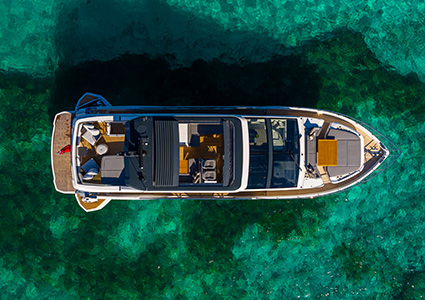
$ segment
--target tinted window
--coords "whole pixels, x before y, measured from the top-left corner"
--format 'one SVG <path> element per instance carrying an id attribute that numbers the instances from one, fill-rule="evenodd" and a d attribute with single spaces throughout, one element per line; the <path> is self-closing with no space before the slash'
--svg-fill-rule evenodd
<path id="1" fill-rule="evenodd" d="M 268 153 L 267 130 L 266 121 L 263 119 L 248 119 L 249 136 L 250 154 L 250 162 L 248 184 L 248 188 L 265 188 L 267 179 L 268 159 Z"/>
<path id="2" fill-rule="evenodd" d="M 296 187 L 299 174 L 299 134 L 297 120 L 293 119 L 248 119 L 250 154 L 250 163 L 248 183 L 248 188 L 263 188 L 267 187 L 276 188 Z M 271 161 L 271 169 L 268 173 L 268 168 L 269 158 Z M 266 178 L 269 174 L 270 178 Z"/>
<path id="3" fill-rule="evenodd" d="M 273 154 L 273 167 L 272 176 L 271 187 L 276 188 L 294 187 L 297 183 L 298 173 L 298 168 L 295 162 L 294 162 L 289 154 Z"/>
<path id="4" fill-rule="evenodd" d="M 250 152 L 251 153 L 268 153 L 267 130 L 266 123 L 264 119 L 248 119 L 249 136 Z"/>
<path id="5" fill-rule="evenodd" d="M 271 124 L 273 136 L 273 167 L 271 185 L 272 188 L 276 188 L 295 187 L 297 184 L 299 172 L 299 134 L 297 122 L 295 119 L 288 119 L 284 120 L 280 119 L 272 119 Z"/>
<path id="6" fill-rule="evenodd" d="M 250 155 L 249 177 L 248 180 L 248 188 L 264 188 L 266 185 L 267 176 L 268 162 L 268 154 L 257 154 L 253 155 Z"/>
<path id="7" fill-rule="evenodd" d="M 272 136 L 273 140 L 273 151 L 283 151 L 286 145 L 287 129 L 287 120 L 285 119 L 271 119 Z"/>

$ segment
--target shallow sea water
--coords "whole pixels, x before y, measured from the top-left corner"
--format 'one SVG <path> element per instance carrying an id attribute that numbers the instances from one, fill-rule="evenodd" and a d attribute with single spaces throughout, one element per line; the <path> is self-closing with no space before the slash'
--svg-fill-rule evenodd
<path id="1" fill-rule="evenodd" d="M 422 299 L 425 295 L 425 205 L 424 201 L 425 97 L 425 9 L 423 1 L 280 1 L 169 0 L 121 1 L 30 1 L 0 1 L 0 201 L 0 295 L 1 299 L 359 299 Z M 87 91 L 101 94 L 115 105 L 137 104 L 162 105 L 286 105 L 322 108 L 350 115 L 374 127 L 397 144 L 402 153 L 397 162 L 366 184 L 332 196 L 303 200 L 207 201 L 167 200 L 143 201 L 113 201 L 100 211 L 88 214 L 81 210 L 73 196 L 58 194 L 53 187 L 50 160 L 52 119 L 57 112 L 73 108 L 78 98 Z"/>

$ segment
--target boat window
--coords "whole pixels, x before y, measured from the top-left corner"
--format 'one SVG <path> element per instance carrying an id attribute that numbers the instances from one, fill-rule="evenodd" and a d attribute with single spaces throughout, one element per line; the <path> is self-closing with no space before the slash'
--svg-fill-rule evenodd
<path id="1" fill-rule="evenodd" d="M 272 131 L 273 145 L 273 151 L 282 151 L 284 150 L 287 133 L 286 134 L 287 125 L 286 127 L 287 121 L 286 119 L 272 119 L 271 122 Z"/>
<path id="2" fill-rule="evenodd" d="M 285 154 L 274 154 L 273 159 L 273 168 L 271 186 L 273 188 L 278 188 L 293 187 L 297 185 L 298 169 L 296 164 L 289 155 Z"/>
<path id="3" fill-rule="evenodd" d="M 267 153 L 268 151 L 267 134 L 267 129 L 265 119 L 248 119 L 249 135 L 250 152 L 253 153 Z"/>
<path id="4" fill-rule="evenodd" d="M 264 188 L 266 185 L 268 169 L 268 154 L 255 154 L 250 156 L 249 176 L 248 183 L 248 187 L 251 188 Z"/>
<path id="5" fill-rule="evenodd" d="M 299 172 L 299 134 L 297 122 L 295 119 L 271 119 L 271 124 L 273 135 L 273 167 L 271 185 L 272 188 L 278 188 L 295 187 L 297 184 Z"/>
<path id="6" fill-rule="evenodd" d="M 250 162 L 248 184 L 248 188 L 279 188 L 296 187 L 299 173 L 299 159 L 300 155 L 299 144 L 299 133 L 296 119 L 248 119 L 250 154 Z"/>
<path id="7" fill-rule="evenodd" d="M 248 188 L 263 188 L 266 186 L 268 169 L 268 154 L 269 150 L 268 148 L 267 127 L 265 119 L 248 119 L 249 136 L 250 156 L 249 176 L 248 181 Z"/>

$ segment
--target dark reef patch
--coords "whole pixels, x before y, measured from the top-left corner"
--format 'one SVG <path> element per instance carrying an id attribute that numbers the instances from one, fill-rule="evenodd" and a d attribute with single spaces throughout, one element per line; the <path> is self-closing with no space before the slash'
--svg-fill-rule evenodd
<path id="1" fill-rule="evenodd" d="M 234 241 L 239 239 L 247 226 L 251 224 L 259 224 L 274 242 L 285 240 L 291 233 L 301 237 L 314 232 L 320 227 L 325 215 L 325 203 L 309 199 L 300 199 L 296 200 L 275 200 L 271 201 L 263 200 L 215 201 L 199 201 L 187 202 L 183 209 L 183 217 L 185 229 L 185 235 L 189 250 L 194 256 L 202 258 L 204 268 L 211 268 L 209 261 L 215 261 L 214 268 L 220 268 L 216 271 L 224 271 L 228 264 L 237 265 L 233 258 L 232 249 L 234 245 Z"/>

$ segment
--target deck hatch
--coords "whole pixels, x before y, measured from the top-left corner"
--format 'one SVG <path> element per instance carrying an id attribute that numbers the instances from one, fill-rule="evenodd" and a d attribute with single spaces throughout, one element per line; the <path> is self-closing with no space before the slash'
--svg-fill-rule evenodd
<path id="1" fill-rule="evenodd" d="M 174 120 L 157 120 L 154 122 L 155 140 L 155 156 L 154 179 L 154 185 L 157 187 L 169 187 L 178 186 L 179 162 L 179 157 L 178 122 Z"/>
<path id="2" fill-rule="evenodd" d="M 318 142 L 317 161 L 317 165 L 320 166 L 337 166 L 338 159 L 337 150 L 338 141 L 334 139 L 319 139 Z"/>

